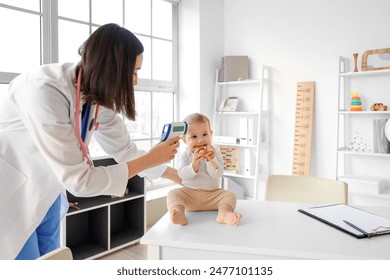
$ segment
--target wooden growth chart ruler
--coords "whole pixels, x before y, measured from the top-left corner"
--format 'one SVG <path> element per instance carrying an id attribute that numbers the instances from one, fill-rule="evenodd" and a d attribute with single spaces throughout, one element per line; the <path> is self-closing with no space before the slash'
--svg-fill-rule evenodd
<path id="1" fill-rule="evenodd" d="M 295 126 L 294 145 L 293 168 L 293 175 L 310 176 L 311 151 L 311 146 L 313 122 L 314 110 L 314 104 L 315 84 L 314 80 L 309 82 L 298 82 L 297 87 L 296 107 Z"/>

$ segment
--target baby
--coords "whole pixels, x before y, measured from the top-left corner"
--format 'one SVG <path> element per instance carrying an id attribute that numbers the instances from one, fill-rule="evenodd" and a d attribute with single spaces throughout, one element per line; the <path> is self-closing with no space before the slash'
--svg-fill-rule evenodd
<path id="1" fill-rule="evenodd" d="M 167 206 L 170 213 L 172 223 L 182 225 L 186 225 L 188 221 L 184 210 L 194 211 L 209 210 L 219 210 L 215 221 L 225 224 L 238 225 L 241 218 L 241 214 L 235 213 L 236 201 L 236 195 L 230 191 L 220 188 L 220 179 L 224 170 L 224 163 L 220 151 L 212 146 L 212 132 L 209 120 L 206 116 L 198 113 L 194 113 L 186 117 L 184 121 L 188 123 L 188 130 L 182 139 L 187 146 L 180 151 L 179 158 L 178 174 L 182 180 L 184 187 L 170 191 L 167 197 Z"/>

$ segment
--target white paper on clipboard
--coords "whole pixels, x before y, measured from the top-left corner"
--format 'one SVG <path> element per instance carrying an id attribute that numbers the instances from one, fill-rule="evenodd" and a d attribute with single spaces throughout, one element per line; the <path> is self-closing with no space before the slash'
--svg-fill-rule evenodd
<path id="1" fill-rule="evenodd" d="M 328 205 L 317 207 L 312 207 L 301 209 L 299 211 L 321 221 L 344 231 L 353 235 L 358 238 L 367 237 L 384 234 L 390 234 L 390 220 L 385 218 L 351 206 L 343 204 L 335 204 L 333 205 Z M 369 234 L 369 236 L 365 236 L 362 232 L 348 225 L 345 221 L 350 223 Z"/>

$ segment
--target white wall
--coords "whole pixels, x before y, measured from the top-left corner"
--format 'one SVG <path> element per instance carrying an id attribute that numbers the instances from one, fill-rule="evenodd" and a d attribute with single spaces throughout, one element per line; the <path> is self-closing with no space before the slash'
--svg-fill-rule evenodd
<path id="1" fill-rule="evenodd" d="M 352 53 L 359 52 L 359 67 L 361 55 L 366 50 L 390 47 L 390 35 L 388 31 L 390 24 L 390 0 L 293 0 L 239 0 L 210 1 L 202 0 L 181 0 L 182 9 L 191 5 L 196 5 L 198 14 L 194 16 L 198 21 L 192 22 L 198 25 L 197 42 L 192 41 L 193 37 L 188 38 L 187 25 L 181 26 L 181 43 L 185 42 L 186 48 L 193 46 L 194 52 L 187 49 L 181 53 L 182 62 L 180 72 L 182 77 L 193 65 L 187 65 L 189 58 L 185 55 L 190 55 L 197 68 L 193 79 L 180 79 L 180 94 L 184 93 L 183 110 L 191 110 L 196 105 L 202 111 L 212 116 L 213 108 L 205 104 L 211 104 L 213 100 L 214 84 L 214 71 L 219 66 L 220 58 L 225 55 L 250 55 L 252 77 L 257 79 L 259 66 L 263 64 L 271 66 L 273 70 L 272 144 L 271 157 L 271 172 L 276 173 L 291 174 L 292 169 L 295 105 L 297 81 L 316 81 L 316 94 L 312 157 L 312 175 L 330 178 L 335 178 L 338 77 L 338 56 L 345 56 L 352 59 Z M 200 94 L 199 99 L 192 97 L 196 102 L 184 104 L 188 97 L 190 90 L 194 94 Z M 224 20 L 224 36 L 220 34 L 220 19 Z M 223 37 L 223 52 L 219 41 Z M 194 53 L 200 57 L 193 56 Z"/>
<path id="2" fill-rule="evenodd" d="M 179 18 L 179 90 L 180 94 L 179 109 L 180 107 L 179 118 L 181 119 L 191 113 L 198 112 L 212 116 L 211 112 L 213 111 L 212 105 L 215 81 L 215 73 L 224 51 L 224 22 L 223 17 L 224 13 L 223 4 L 223 0 L 182 0 L 180 5 Z"/>

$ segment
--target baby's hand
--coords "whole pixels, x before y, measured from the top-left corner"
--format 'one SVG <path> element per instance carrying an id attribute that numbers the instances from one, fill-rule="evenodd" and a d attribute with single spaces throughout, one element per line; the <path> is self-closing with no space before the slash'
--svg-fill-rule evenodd
<path id="1" fill-rule="evenodd" d="M 204 158 L 204 156 L 201 152 L 200 154 L 199 151 L 195 151 L 194 154 L 192 161 L 192 164 L 195 172 L 198 172 L 199 170 L 201 160 L 205 159 Z"/>
<path id="2" fill-rule="evenodd" d="M 215 156 L 215 148 L 212 146 L 208 146 L 206 152 L 204 156 L 209 160 L 213 159 Z"/>
<path id="3" fill-rule="evenodd" d="M 194 154 L 193 160 L 199 161 L 204 158 L 205 152 L 202 148 L 201 150 L 195 151 Z"/>

